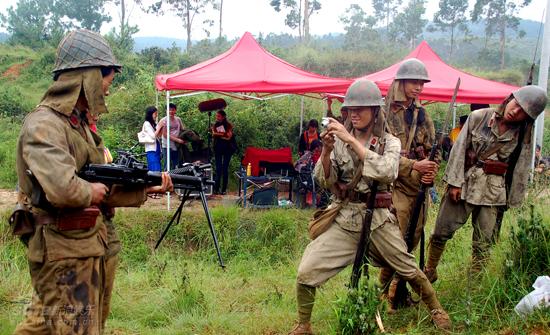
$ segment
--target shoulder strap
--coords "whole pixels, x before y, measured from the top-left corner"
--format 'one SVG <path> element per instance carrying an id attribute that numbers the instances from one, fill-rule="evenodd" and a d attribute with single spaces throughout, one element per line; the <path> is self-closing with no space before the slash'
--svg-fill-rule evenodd
<path id="1" fill-rule="evenodd" d="M 405 147 L 405 151 L 408 153 L 411 147 L 411 144 L 415 136 L 416 132 L 418 115 L 418 109 L 416 108 L 414 108 L 412 124 L 411 125 L 407 139 L 407 142 Z"/>
<path id="2" fill-rule="evenodd" d="M 480 155 L 479 159 L 483 161 L 500 150 L 506 143 L 504 142 L 498 142 L 493 145 L 493 146 L 489 148 Z"/>

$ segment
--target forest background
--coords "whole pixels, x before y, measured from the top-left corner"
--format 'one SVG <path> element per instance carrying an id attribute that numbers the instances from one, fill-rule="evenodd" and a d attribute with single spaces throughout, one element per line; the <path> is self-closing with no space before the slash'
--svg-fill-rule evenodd
<path id="1" fill-rule="evenodd" d="M 229 271 L 223 273 L 217 269 L 203 215 L 197 210 L 186 211 L 185 222 L 175 229 L 161 252 L 151 253 L 156 235 L 171 214 L 157 209 L 121 210 L 115 218 L 124 247 L 109 328 L 111 334 L 283 334 L 289 330 L 295 315 L 294 286 L 295 270 L 307 240 L 305 225 L 312 211 L 296 210 L 248 211 L 223 203 L 212 211 Z M 20 0 L 0 16 L 0 21 L 7 33 L 0 33 L 0 189 L 14 190 L 16 185 L 15 162 L 16 141 L 24 116 L 32 110 L 50 84 L 56 46 L 65 32 L 78 26 L 98 31 L 107 21 L 118 20 L 119 24 L 106 35 L 124 69 L 116 78 L 107 99 L 109 111 L 98 124 L 100 134 L 111 151 L 135 146 L 146 108 L 156 102 L 153 80 L 158 73 L 170 73 L 193 65 L 227 51 L 236 40 L 223 36 L 222 12 L 232 1 L 193 0 L 189 1 L 166 0 L 158 2 L 114 0 Z M 255 36 L 262 46 L 277 56 L 303 69 L 329 76 L 354 78 L 379 70 L 399 60 L 425 39 L 446 62 L 462 70 L 486 78 L 520 86 L 526 82 L 533 59 L 538 63 L 540 51 L 535 54 L 540 23 L 516 17 L 520 7 L 532 5 L 530 1 L 490 0 L 441 0 L 435 16 L 425 17 L 427 0 L 371 0 L 368 8 L 352 4 L 338 17 L 346 32 L 319 36 L 310 32 L 309 23 L 328 0 L 267 0 L 273 9 L 273 13 L 292 30 L 292 34 L 260 34 Z M 474 283 L 467 273 L 471 228 L 462 229 L 450 245 L 436 288 L 455 323 L 454 332 L 476 334 L 543 334 L 548 328 L 548 312 L 523 319 L 513 313 L 513 306 L 528 291 L 536 275 L 550 272 L 550 244 L 548 179 L 534 185 L 526 206 L 506 216 L 502 240 L 486 273 Z M 240 156 L 247 146 L 274 148 L 289 146 L 296 152 L 298 142 L 301 96 L 289 96 L 267 101 L 247 101 L 228 99 L 227 116 L 234 123 L 240 152 L 233 157 L 231 171 L 238 169 Z M 23 246 L 10 235 L 7 225 L 2 224 L 0 230 L 0 334 L 9 334 L 21 318 L 24 304 L 29 301 L 31 292 Z M 331 281 L 321 292 L 314 316 L 315 327 L 320 334 L 344 332 L 345 325 L 354 324 L 364 311 L 358 310 L 344 316 L 346 274 Z M 126 10 L 130 3 L 160 16 L 169 11 L 177 14 L 187 33 L 186 40 L 135 37 L 138 29 Z M 411 309 L 392 317 L 382 314 L 391 333 L 426 334 L 434 332 L 423 309 Z M 179 115 L 187 126 L 206 137 L 208 115 L 197 110 L 198 102 L 217 96 L 208 94 L 175 100 Z M 305 98 L 305 121 L 323 116 L 327 105 L 322 100 Z M 427 107 L 439 129 L 447 104 L 432 104 Z M 543 151 L 550 150 L 550 119 L 547 115 Z M 193 40 L 193 32 L 207 30 L 212 38 Z M 431 229 L 437 210 L 436 205 L 431 209 L 427 233 Z M 469 113 L 469 105 L 460 105 L 457 116 Z M 118 7 L 118 16 L 105 10 L 108 4 Z M 8 210 L 0 208 L 1 222 L 7 220 Z M 165 111 L 164 101 L 161 97 L 158 109 Z M 534 77 L 536 84 L 538 70 L 535 66 Z"/>

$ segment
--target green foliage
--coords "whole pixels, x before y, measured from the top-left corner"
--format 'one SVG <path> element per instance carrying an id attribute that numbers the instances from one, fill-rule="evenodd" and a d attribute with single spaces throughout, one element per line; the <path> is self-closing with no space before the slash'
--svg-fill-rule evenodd
<path id="1" fill-rule="evenodd" d="M 410 0 L 406 8 L 402 12 L 397 15 L 389 28 L 389 33 L 392 37 L 392 39 L 400 39 L 409 46 L 410 50 L 416 45 L 416 39 L 421 35 L 427 23 L 427 20 L 422 18 L 426 10 L 425 4 L 426 0 Z"/>
<path id="2" fill-rule="evenodd" d="M 379 288 L 371 280 L 359 284 L 358 289 L 354 289 L 348 288 L 348 292 L 347 296 L 339 298 L 336 302 L 335 312 L 338 324 L 338 334 L 347 335 L 354 335 L 373 334 L 377 332 L 378 328 L 376 321 L 376 315 L 379 313 L 381 317 L 386 315 L 386 303 L 380 301 L 379 296 L 381 292 Z"/>
<path id="3" fill-rule="evenodd" d="M 530 217 L 523 216 L 518 219 L 518 225 L 512 229 L 510 236 L 510 250 L 506 258 L 504 266 L 504 278 L 508 289 L 506 290 L 510 299 L 514 301 L 520 299 L 525 293 L 526 288 L 530 287 L 538 275 L 550 273 L 550 222 L 544 221 L 541 213 L 535 210 L 534 205 L 531 205 L 530 212 Z"/>
<path id="4" fill-rule="evenodd" d="M 17 118 L 21 121 L 24 116 L 32 107 L 29 102 L 25 100 L 20 91 L 16 87 L 12 86 L 7 83 L 0 82 L 0 116 L 6 118 Z"/>

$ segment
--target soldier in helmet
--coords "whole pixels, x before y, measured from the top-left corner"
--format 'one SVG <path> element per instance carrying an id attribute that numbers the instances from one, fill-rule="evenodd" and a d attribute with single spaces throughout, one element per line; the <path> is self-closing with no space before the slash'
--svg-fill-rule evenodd
<path id="1" fill-rule="evenodd" d="M 500 104 L 499 108 L 487 108 L 474 111 L 469 116 L 451 151 L 444 178 L 447 183 L 447 191 L 442 201 L 430 243 L 428 260 L 424 271 L 432 283 L 437 279 L 437 267 L 444 250 L 446 242 L 453 237 L 454 232 L 465 224 L 471 214 L 474 232 L 472 238 L 472 269 L 475 273 L 481 270 L 487 259 L 493 239 L 498 206 L 518 207 L 525 196 L 533 151 L 531 132 L 535 118 L 544 111 L 547 100 L 546 91 L 537 86 L 527 85 L 514 92 Z"/>
<path id="2" fill-rule="evenodd" d="M 343 106 L 349 113 L 350 126 L 347 128 L 332 117 L 326 129 L 321 135 L 323 145 L 321 156 L 314 169 L 315 178 L 323 187 L 332 189 L 335 196 L 327 209 L 337 211 L 334 221 L 306 247 L 298 269 L 297 280 L 297 297 L 299 322 L 290 334 L 312 334 L 310 320 L 314 303 L 315 290 L 354 261 L 366 210 L 366 201 L 370 193 L 370 184 L 375 180 L 379 182 L 371 228 L 368 255 L 370 262 L 376 266 L 386 266 L 394 270 L 407 280 L 419 294 L 431 312 L 432 318 L 437 327 L 448 329 L 450 325 L 449 317 L 440 304 L 432 287 L 423 273 L 416 265 L 413 254 L 408 253 L 391 206 L 391 193 L 392 183 L 397 176 L 400 153 L 400 144 L 398 139 L 384 131 L 385 123 L 382 108 L 383 102 L 380 90 L 373 82 L 366 80 L 357 80 L 349 88 L 346 94 Z"/>
<path id="3" fill-rule="evenodd" d="M 389 132 L 400 140 L 401 146 L 401 156 L 399 162 L 399 173 L 395 182 L 392 196 L 402 234 L 405 235 L 421 184 L 432 184 L 438 169 L 438 163 L 428 160 L 429 153 L 432 147 L 435 137 L 435 130 L 433 122 L 429 115 L 420 103 L 419 96 L 423 90 L 424 84 L 430 81 L 425 65 L 415 57 L 402 62 L 390 87 L 386 99 L 386 115 Z M 389 268 L 383 268 L 380 273 L 380 283 L 384 288 L 390 301 L 394 298 L 396 280 L 391 281 L 394 272 Z M 416 247 L 420 239 L 426 219 L 425 211 L 428 204 L 424 203 L 420 213 L 414 238 L 414 247 Z"/>
<path id="4" fill-rule="evenodd" d="M 87 163 L 105 164 L 104 148 L 101 138 L 90 129 L 88 114 L 94 116 L 106 112 L 105 97 L 116 73 L 122 67 L 116 61 L 108 44 L 99 34 L 86 30 L 76 30 L 65 36 L 58 47 L 54 73 L 54 81 L 35 110 L 27 115 L 21 129 L 17 145 L 16 162 L 19 186 L 18 205 L 10 221 L 14 232 L 26 245 L 33 291 L 32 303 L 27 310 L 25 318 L 15 329 L 15 334 L 100 334 L 106 317 L 116 262 L 116 254 L 120 247 L 110 219 L 113 213 L 111 208 L 118 206 L 138 206 L 146 200 L 146 193 L 162 192 L 172 187 L 170 177 L 164 174 L 162 185 L 145 188 L 125 189 L 116 184 L 110 189 L 104 184 L 87 182 L 78 176 L 79 170 Z"/>

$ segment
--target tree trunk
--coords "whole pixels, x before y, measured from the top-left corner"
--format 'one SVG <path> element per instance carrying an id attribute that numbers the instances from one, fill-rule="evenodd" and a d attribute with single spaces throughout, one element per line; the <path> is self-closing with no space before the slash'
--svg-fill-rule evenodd
<path id="1" fill-rule="evenodd" d="M 186 10 L 186 29 L 187 35 L 186 48 L 186 52 L 189 53 L 191 48 L 191 26 L 190 7 L 191 5 L 189 0 L 186 0 L 187 7 Z"/>
<path id="2" fill-rule="evenodd" d="M 505 63 L 504 56 L 505 52 L 506 32 L 506 21 L 507 20 L 503 19 L 500 24 L 500 69 L 503 70 L 504 68 Z"/>
<path id="3" fill-rule="evenodd" d="M 298 16 L 299 14 L 298 21 L 299 39 L 300 43 L 301 42 L 303 41 L 302 36 L 303 36 L 302 27 L 302 16 L 301 18 L 302 12 L 302 0 L 299 0 L 299 5 Z M 307 1 L 309 0 L 304 0 Z"/>
<path id="4" fill-rule="evenodd" d="M 308 44 L 309 42 L 309 15 L 310 17 L 309 8 L 309 0 L 304 0 L 304 9 L 303 13 L 304 17 L 303 21 L 304 21 L 303 25 L 304 31 L 304 38 L 305 44 Z"/>
<path id="5" fill-rule="evenodd" d="M 454 33 L 455 25 L 451 26 L 451 35 L 450 46 L 449 61 L 451 61 L 453 53 L 454 39 Z"/>
<path id="6" fill-rule="evenodd" d="M 221 40 L 222 34 L 222 21 L 223 5 L 223 0 L 220 0 L 220 8 L 219 25 L 219 37 Z"/>
<path id="7" fill-rule="evenodd" d="M 119 46 L 122 46 L 126 38 L 126 34 L 125 30 L 126 25 L 125 20 L 125 2 L 126 1 L 122 0 L 120 2 L 121 11 L 120 20 L 120 35 Z"/>

